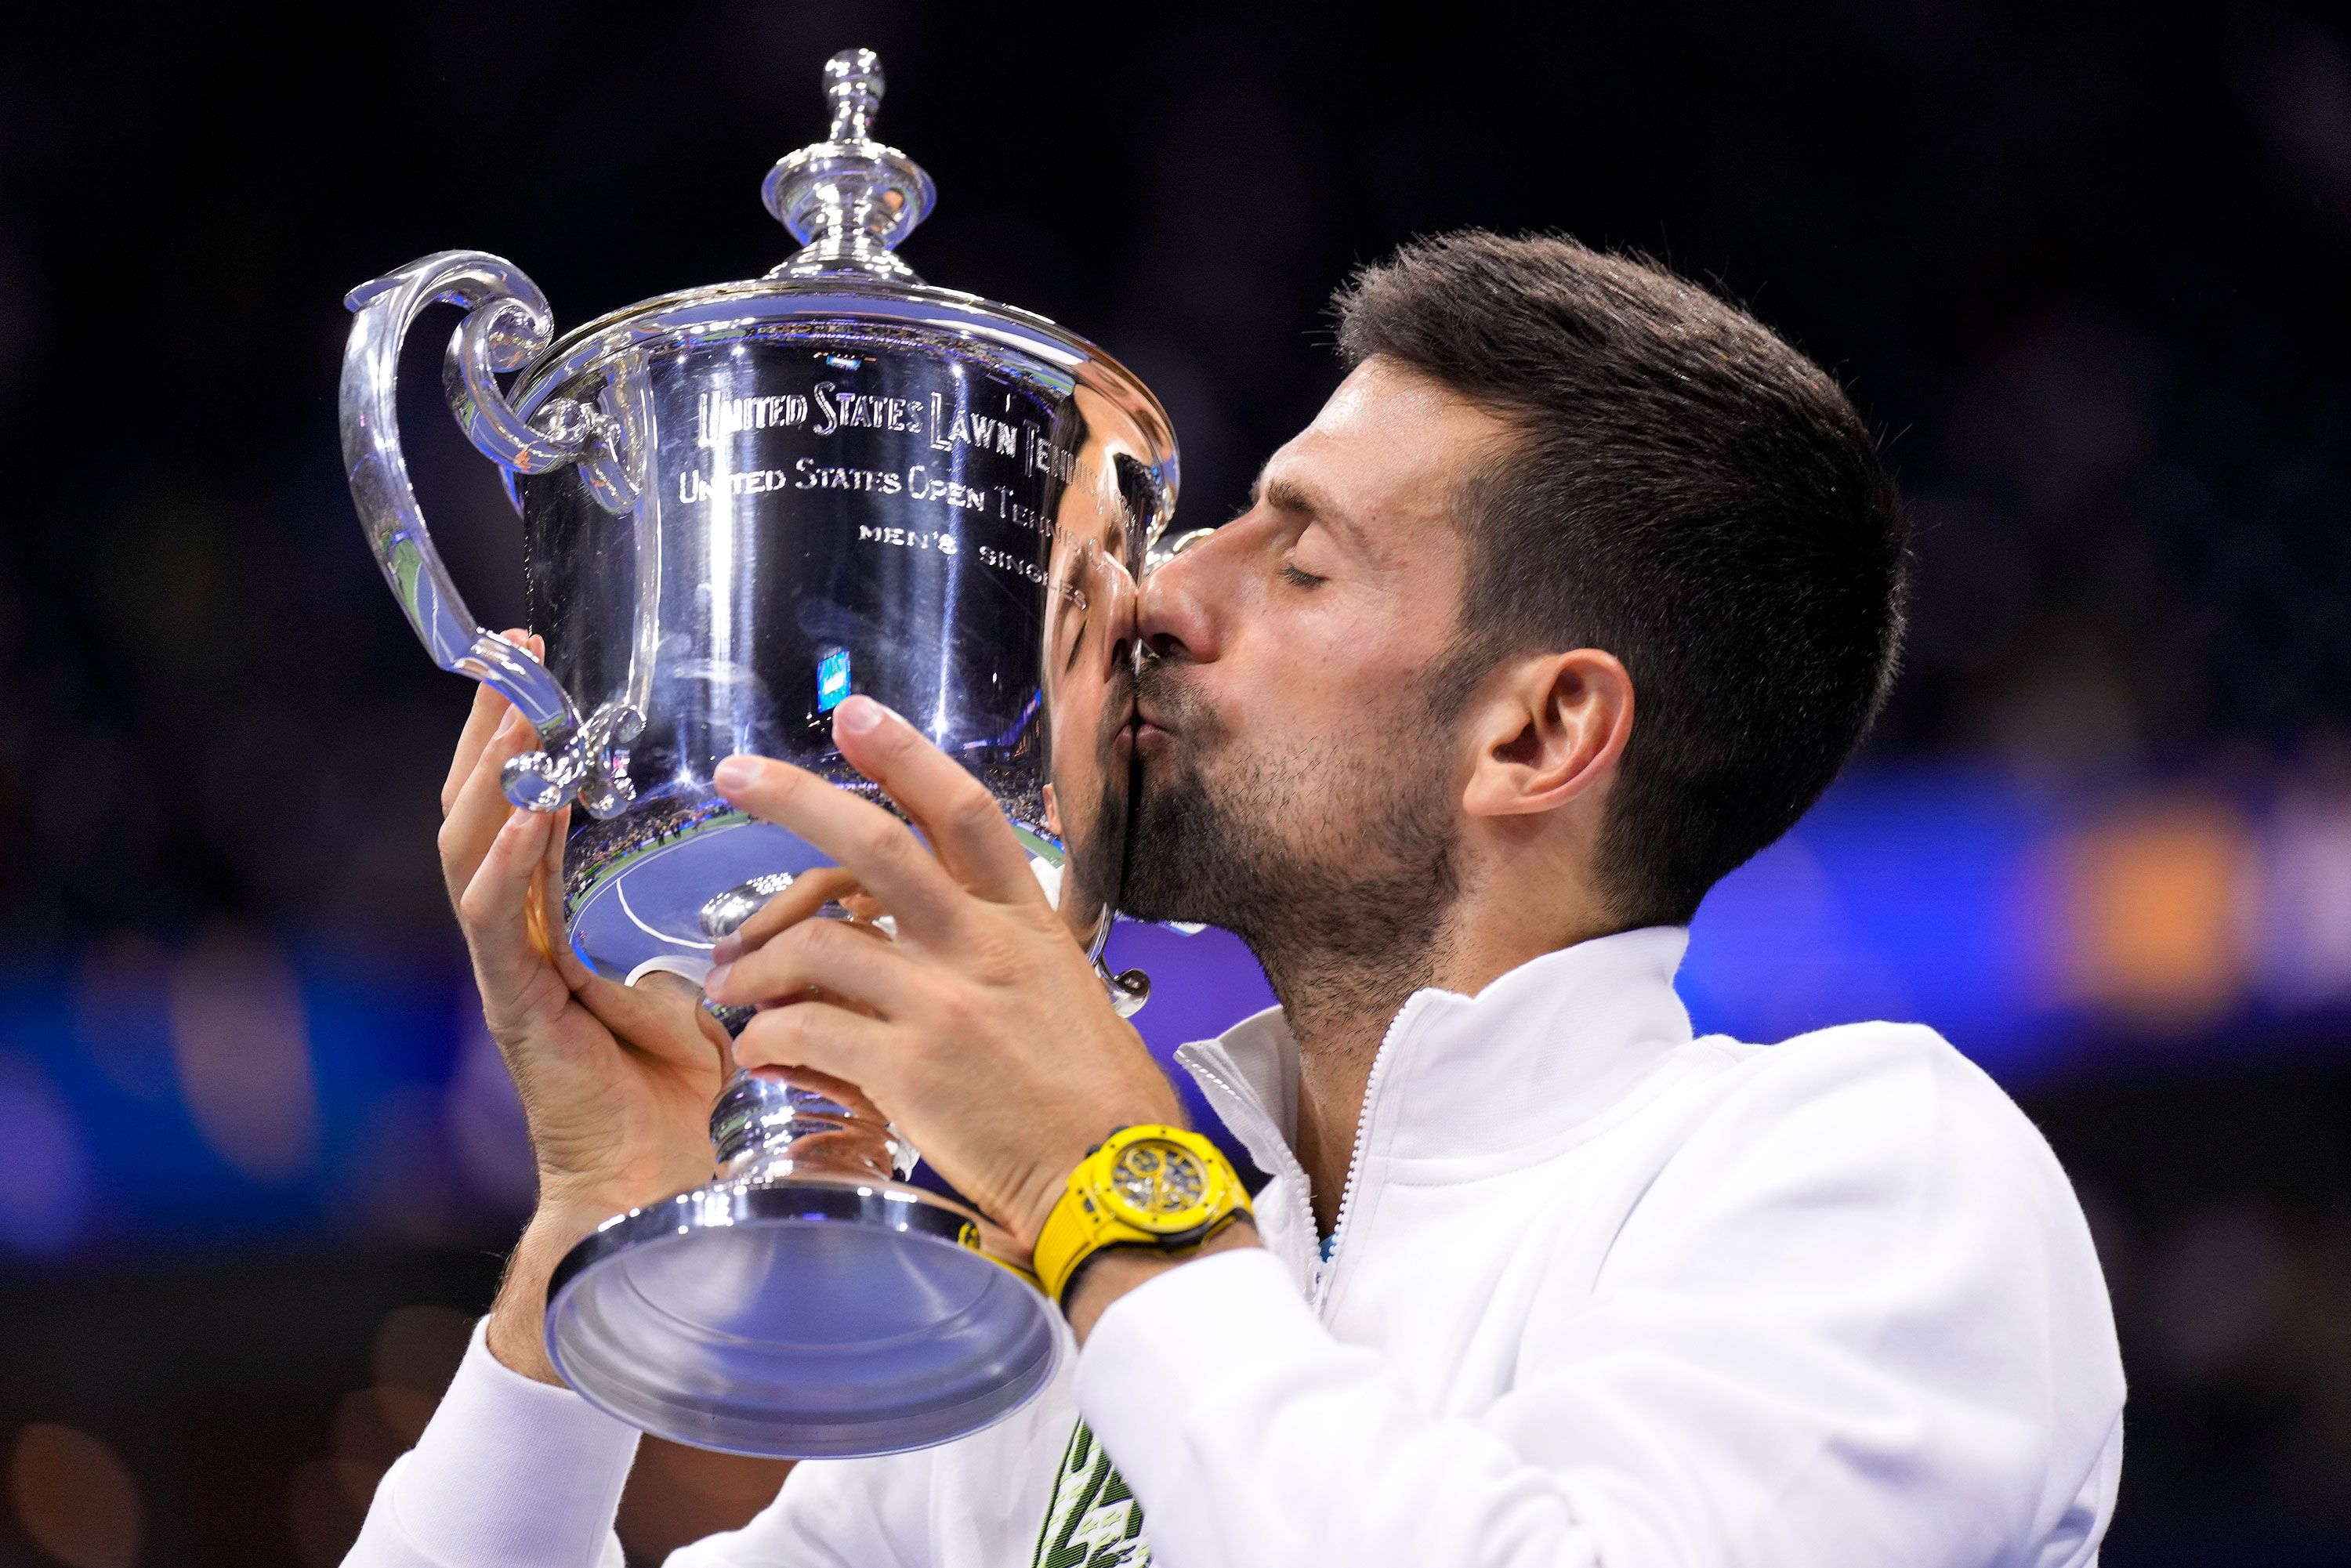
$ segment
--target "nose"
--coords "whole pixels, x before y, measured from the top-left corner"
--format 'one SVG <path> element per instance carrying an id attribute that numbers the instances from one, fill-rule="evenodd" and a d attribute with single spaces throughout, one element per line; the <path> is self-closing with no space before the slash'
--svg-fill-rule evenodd
<path id="1" fill-rule="evenodd" d="M 1217 531 L 1203 531 L 1198 537 L 1179 543 L 1176 552 L 1153 567 L 1142 582 L 1137 631 L 1144 647 L 1155 656 L 1205 663 L 1217 657 L 1215 582 L 1228 550 L 1220 550 Z"/>

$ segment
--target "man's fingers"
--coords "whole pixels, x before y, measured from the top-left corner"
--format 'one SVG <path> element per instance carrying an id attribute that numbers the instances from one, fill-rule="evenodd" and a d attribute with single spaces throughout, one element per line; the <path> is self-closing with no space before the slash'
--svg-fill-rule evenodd
<path id="1" fill-rule="evenodd" d="M 904 824 L 884 809 L 791 765 L 757 757 L 739 756 L 727 758 L 716 770 L 713 780 L 721 794 L 755 818 L 786 827 L 840 864 L 893 913 L 903 931 L 943 931 L 954 925 L 967 894 Z"/>
<path id="2" fill-rule="evenodd" d="M 444 818 L 449 814 L 465 780 L 470 775 L 502 718 L 512 708 L 504 696 L 486 685 L 477 685 L 469 712 L 454 753 L 451 765 L 439 796 Z"/>
<path id="3" fill-rule="evenodd" d="M 454 903 L 460 896 L 496 834 L 501 831 L 513 808 L 503 793 L 501 772 L 507 760 L 537 746 L 536 732 L 517 709 L 507 704 L 496 728 L 475 759 L 474 768 L 460 786 L 444 818 L 438 840 L 444 877 Z"/>
<path id="4" fill-rule="evenodd" d="M 973 774 L 947 756 L 899 715 L 869 696 L 856 695 L 844 700 L 834 713 L 834 737 L 845 758 L 882 789 L 923 828 L 946 867 L 970 890 L 996 903 L 1031 902 L 1041 896 L 1026 852 L 993 796 Z"/>
<path id="5" fill-rule="evenodd" d="M 877 942 L 839 921 L 811 919 L 728 964 L 714 967 L 705 978 L 705 989 L 714 1001 L 734 1006 L 772 1005 L 817 989 L 847 1004 L 887 1017 L 912 994 L 921 977 L 920 968 L 887 942 Z"/>
<path id="6" fill-rule="evenodd" d="M 474 770 L 483 750 L 510 706 L 504 696 L 486 684 L 478 685 L 439 797 L 444 818 L 451 812 L 460 788 Z M 518 629 L 510 629 L 502 634 L 507 642 L 529 648 L 535 655 L 543 654 L 543 640 Z"/>
<path id="7" fill-rule="evenodd" d="M 724 1030 L 701 1004 L 700 989 L 681 977 L 656 971 L 628 987 L 589 972 L 573 989 L 580 1002 L 625 1045 L 690 1069 L 724 1071 L 732 1045 Z"/>
<path id="8" fill-rule="evenodd" d="M 571 808 L 567 806 L 549 814 L 551 825 L 540 861 L 532 900 L 527 908 L 535 946 L 544 954 L 569 988 L 578 993 L 595 977 L 574 951 L 564 927 L 565 897 L 563 871 Z"/>
<path id="9" fill-rule="evenodd" d="M 548 968 L 548 960 L 530 939 L 526 912 L 553 826 L 551 819 L 516 807 L 493 838 L 477 868 L 455 901 L 485 999 L 495 1009 L 516 1002 Z"/>
<path id="10" fill-rule="evenodd" d="M 860 1085 L 886 1109 L 893 1026 L 844 1008 L 817 1000 L 763 1011 L 754 1017 L 734 1041 L 735 1061 L 740 1065 L 806 1069 Z"/>

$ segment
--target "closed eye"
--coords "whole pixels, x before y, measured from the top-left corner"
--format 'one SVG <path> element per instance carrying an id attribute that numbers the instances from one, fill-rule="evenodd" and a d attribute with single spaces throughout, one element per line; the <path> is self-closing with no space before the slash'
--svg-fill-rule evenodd
<path id="1" fill-rule="evenodd" d="M 1279 575 L 1294 585 L 1303 588 L 1312 588 L 1325 582 L 1328 579 L 1303 571 L 1293 564 L 1285 561 L 1279 570 Z"/>

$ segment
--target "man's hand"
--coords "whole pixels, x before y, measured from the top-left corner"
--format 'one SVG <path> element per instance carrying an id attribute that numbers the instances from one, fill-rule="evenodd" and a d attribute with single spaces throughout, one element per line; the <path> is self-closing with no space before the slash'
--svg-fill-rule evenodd
<path id="1" fill-rule="evenodd" d="M 488 1030 L 518 1087 L 539 1173 L 538 1209 L 513 1259 L 489 1330 L 491 1348 L 509 1367 L 549 1382 L 557 1381 L 543 1354 L 540 1322 L 549 1276 L 568 1248 L 610 1215 L 666 1197 L 713 1175 L 707 1123 L 726 1070 L 726 1038 L 683 980 L 658 975 L 635 988 L 598 977 L 580 964 L 560 934 L 560 871 L 569 812 L 535 813 L 508 805 L 498 779 L 505 761 L 538 744 L 532 728 L 505 699 L 485 685 L 479 690 L 442 794 L 444 821 L 438 841 L 444 878 L 470 952 Z"/>
<path id="2" fill-rule="evenodd" d="M 1122 1125 L 1181 1123 L 1178 1099 L 1044 895 L 1012 829 L 984 786 L 896 715 L 870 698 L 853 696 L 836 709 L 834 735 L 843 756 L 919 824 L 932 849 L 887 810 L 788 764 L 753 758 L 728 758 L 715 779 L 720 792 L 755 817 L 787 827 L 835 860 L 895 921 L 895 939 L 885 943 L 838 921 L 802 919 L 759 941 L 774 921 L 746 928 L 745 941 L 722 944 L 705 986 L 715 1001 L 763 1009 L 734 1043 L 738 1062 L 809 1070 L 858 1084 L 940 1172 L 1028 1250 L 1085 1153 Z"/>

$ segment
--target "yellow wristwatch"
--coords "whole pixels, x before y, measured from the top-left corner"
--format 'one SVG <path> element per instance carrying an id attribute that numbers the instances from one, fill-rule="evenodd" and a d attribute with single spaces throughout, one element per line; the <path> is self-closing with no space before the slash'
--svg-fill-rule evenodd
<path id="1" fill-rule="evenodd" d="M 1040 1235 L 1032 1254 L 1037 1275 L 1047 1294 L 1057 1302 L 1081 1263 L 1107 1247 L 1137 1245 L 1176 1254 L 1206 1242 L 1249 1208 L 1247 1194 L 1232 1165 L 1210 1140 L 1197 1134 L 1163 1125 L 1136 1125 L 1116 1132 L 1079 1164 Z"/>

